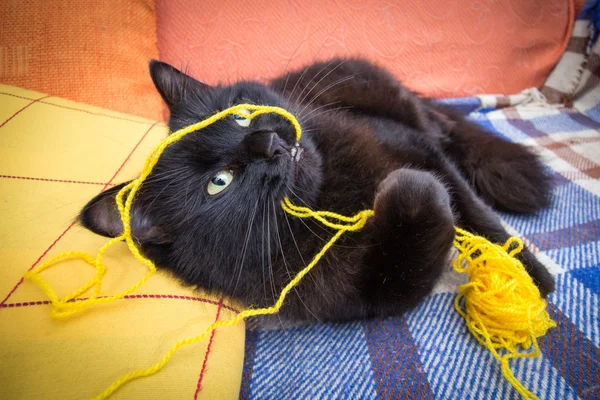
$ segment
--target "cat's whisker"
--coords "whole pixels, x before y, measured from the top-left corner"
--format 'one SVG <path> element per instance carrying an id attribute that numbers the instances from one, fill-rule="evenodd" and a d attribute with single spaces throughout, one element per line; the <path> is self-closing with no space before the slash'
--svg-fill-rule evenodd
<path id="1" fill-rule="evenodd" d="M 187 184 L 186 186 L 185 197 L 184 209 L 187 210 L 191 210 L 188 208 L 188 204 L 189 204 L 192 197 L 191 195 L 190 197 L 189 194 L 189 189 L 193 182 L 194 181 L 190 179 Z M 188 212 L 186 212 L 186 220 L 187 218 Z M 197 197 L 197 196 L 192 196 L 194 197 L 198 198 Z"/>
<path id="2" fill-rule="evenodd" d="M 289 80 L 290 74 L 288 71 L 288 67 L 298 51 L 302 46 L 307 41 L 318 32 L 325 28 L 325 26 L 322 26 L 306 37 L 297 47 L 292 54 L 288 60 L 284 69 L 283 75 L 284 74 L 288 73 L 287 74 L 285 83 L 282 92 L 284 94 Z"/>
<path id="3" fill-rule="evenodd" d="M 324 242 L 328 241 L 327 240 L 319 235 L 312 229 L 310 228 L 304 219 L 300 218 L 299 221 L 316 237 L 320 240 Z M 311 206 L 309 205 L 304 201 L 296 194 L 292 191 L 290 191 L 290 193 L 307 207 L 311 208 Z M 318 225 L 324 232 L 329 233 L 325 228 L 321 227 L 321 225 Z"/>
<path id="4" fill-rule="evenodd" d="M 204 197 L 200 195 L 192 195 L 191 198 L 193 199 L 191 205 L 187 209 L 185 214 L 186 216 L 184 220 L 184 222 L 186 222 L 190 220 L 194 215 L 194 211 L 198 209 L 199 203 Z"/>
<path id="5" fill-rule="evenodd" d="M 298 118 L 302 124 L 309 122 L 317 116 L 324 114 L 322 113 L 315 115 L 309 119 L 307 117 L 316 110 L 314 109 L 308 113 L 310 114 L 302 115 L 306 108 L 310 107 L 314 103 L 315 103 L 317 98 L 323 94 L 328 90 L 332 89 L 334 86 L 344 82 L 336 82 L 332 83 L 329 87 L 324 88 L 321 93 L 311 99 L 299 113 L 299 117 Z M 356 84 L 355 82 L 349 82 L 351 83 L 335 88 L 338 90 L 347 88 L 352 86 Z M 327 111 L 332 111 L 344 109 L 350 109 L 354 106 L 344 106 L 338 108 L 326 110 Z M 373 82 L 373 80 L 367 80 L 362 82 L 365 83 Z M 315 128 L 319 128 L 321 126 L 315 126 Z M 353 78 L 357 75 L 354 75 L 350 78 Z M 321 108 L 322 106 L 316 108 Z"/>
<path id="6" fill-rule="evenodd" d="M 296 104 L 301 104 L 304 99 L 307 96 L 302 97 L 302 100 L 299 100 L 300 98 L 313 81 L 324 71 L 336 60 L 332 58 L 332 60 L 320 69 L 317 73 L 312 76 L 310 81 L 304 86 L 302 90 L 297 97 L 295 101 Z M 308 93 L 309 93 L 313 90 L 316 85 L 311 88 Z M 322 44 L 324 45 L 326 41 Z M 322 80 L 320 80 L 317 84 L 321 81 Z M 327 75 L 326 73 L 325 78 Z"/>
<path id="7" fill-rule="evenodd" d="M 307 265 L 306 261 L 304 259 L 300 250 L 290 223 L 288 218 L 287 213 L 283 213 L 291 236 L 303 266 Z M 322 288 L 318 284 L 313 274 L 308 274 L 308 275 L 315 285 L 315 289 L 319 290 L 322 294 L 323 292 Z M 320 319 L 305 306 L 310 313 L 320 322 L 322 322 Z"/>
<path id="8" fill-rule="evenodd" d="M 352 75 L 346 76 L 328 84 L 328 85 L 321 89 L 321 91 L 314 96 L 307 102 L 305 103 L 303 108 L 299 112 L 300 115 L 302 115 L 306 109 L 312 106 L 320 96 L 321 96 L 326 92 L 343 83 L 356 77 L 356 75 Z M 356 82 L 352 81 L 350 83 L 342 86 L 339 86 L 335 89 L 341 89 L 345 88 L 350 87 L 356 84 Z"/>
<path id="9" fill-rule="evenodd" d="M 288 101 L 286 102 L 291 102 L 291 99 L 298 85 L 302 80 L 308 71 L 308 69 L 305 69 L 301 75 L 296 82 L 291 92 L 286 100 Z"/>
<path id="10" fill-rule="evenodd" d="M 299 248 L 297 241 L 296 241 L 294 233 L 291 227 L 291 225 L 289 221 L 289 216 L 288 218 L 287 213 L 282 214 L 284 215 L 290 234 L 294 243 L 296 249 L 302 262 L 302 265 L 306 265 L 306 263 Z"/>
<path id="11" fill-rule="evenodd" d="M 243 271 L 244 263 L 249 241 L 251 234 L 252 228 L 258 207 L 259 199 L 257 199 L 255 205 L 251 214 L 248 220 L 248 225 L 241 255 L 239 259 L 239 272 L 237 275 L 236 283 L 233 289 L 232 293 L 232 297 L 234 297 Z M 236 266 L 234 270 L 234 275 L 238 268 L 237 266 L 238 262 L 236 262 Z"/>
<path id="12" fill-rule="evenodd" d="M 174 177 L 187 170 L 187 168 L 185 167 L 153 174 L 146 179 L 145 184 L 164 180 L 168 180 Z"/>
<path id="13" fill-rule="evenodd" d="M 142 218 L 144 218 L 151 208 L 152 206 L 161 195 L 169 186 L 175 182 L 176 181 L 172 180 L 166 184 L 161 190 L 152 200 L 149 204 L 145 205 L 143 210 L 142 211 Z"/>
<path id="14" fill-rule="evenodd" d="M 312 86 L 310 90 L 296 103 L 301 104 L 302 104 L 308 95 L 313 92 L 314 89 L 328 76 L 347 61 L 347 59 L 342 59 L 336 66 L 332 68 Z M 301 116 L 303 112 L 306 108 L 307 107 L 305 107 L 300 113 Z M 328 64 L 323 69 L 327 68 Z M 310 100 L 308 104 L 311 104 Z M 313 80 L 315 79 L 314 77 Z"/>
<path id="15" fill-rule="evenodd" d="M 262 207 L 262 218 L 261 241 L 261 264 L 263 280 L 263 288 L 264 298 L 267 302 L 267 296 L 266 283 L 267 279 L 265 273 L 265 205 L 263 202 Z"/>
<path id="16" fill-rule="evenodd" d="M 350 246 L 338 244 L 333 245 L 336 247 L 352 249 L 361 249 L 375 247 L 379 245 L 379 244 L 368 245 L 364 246 Z M 326 239 L 320 236 L 311 229 L 303 219 L 299 219 L 300 222 L 304 224 L 305 227 L 319 239 L 325 242 L 330 239 Z M 292 190 L 290 190 L 291 195 L 300 201 L 304 206 L 310 208 L 314 208 L 305 201 Z M 322 230 L 328 235 L 332 234 L 330 230 L 329 232 L 325 227 L 320 224 L 316 224 Z M 292 184 L 292 187 L 298 189 L 294 184 Z"/>
<path id="17" fill-rule="evenodd" d="M 277 297 L 277 290 L 275 286 L 275 281 L 273 272 L 272 263 L 271 257 L 272 257 L 270 245 L 271 241 L 270 230 L 270 221 L 271 223 L 270 215 L 270 211 L 269 202 L 267 202 L 268 212 L 267 217 L 268 215 L 268 222 L 267 226 L 268 230 L 267 234 L 268 246 L 268 260 L 269 272 L 271 280 L 271 286 L 273 298 L 273 302 L 275 302 Z M 282 320 L 281 319 L 280 313 L 276 313 L 278 319 L 280 324 L 281 328 L 285 328 Z M 274 219 L 275 217 L 275 205 L 273 204 Z M 273 203 L 273 201 L 270 202 Z"/>
<path id="18" fill-rule="evenodd" d="M 315 54 L 312 60 L 311 65 L 315 61 L 318 55 L 327 42 L 338 28 L 340 25 L 339 23 L 323 42 Z M 300 83 L 308 71 L 308 67 L 307 69 L 305 69 L 296 83 L 292 91 L 288 97 L 286 101 L 290 102 L 298 84 Z M 295 99 L 297 100 L 299 96 Z"/>
<path id="19" fill-rule="evenodd" d="M 280 253 L 281 253 L 283 264 L 290 281 L 293 277 L 293 276 L 288 267 L 287 261 L 286 260 L 279 230 L 279 225 L 277 222 L 277 213 L 275 213 L 275 223 L 276 233 L 278 241 Z M 318 317 L 313 313 L 305 303 L 302 298 L 299 292 L 298 288 L 294 288 L 293 290 L 304 307 L 314 318 L 320 321 Z M 272 200 L 273 204 L 273 207 L 275 207 L 274 200 Z M 314 277 L 313 280 L 314 282 Z"/>
<path id="20" fill-rule="evenodd" d="M 300 201 L 303 205 L 307 207 L 312 208 L 313 206 L 311 205 L 299 196 L 299 194 L 295 191 L 293 189 L 295 189 L 298 191 L 302 190 L 301 188 L 292 183 L 292 190 L 291 189 L 290 191 L 292 195 Z"/>
<path id="21" fill-rule="evenodd" d="M 316 111 L 333 105 L 336 104 L 341 103 L 341 101 L 335 101 L 320 106 L 315 108 L 305 115 L 300 115 L 299 114 L 298 119 L 302 122 L 308 121 L 307 118 Z M 303 131 L 304 133 L 307 131 Z"/>
<path id="22" fill-rule="evenodd" d="M 311 204 L 300 196 L 301 192 L 305 189 L 299 187 L 294 183 L 292 183 L 292 187 L 291 194 L 295 197 L 305 206 L 309 208 L 313 208 L 316 206 L 312 204 Z"/>
<path id="23" fill-rule="evenodd" d="M 270 209 L 270 205 L 267 201 L 267 254 L 268 266 L 270 279 L 270 283 L 272 294 L 272 298 L 274 302 L 276 298 L 276 291 L 274 285 L 274 278 L 272 269 L 271 250 L 271 237 L 270 230 L 271 220 L 270 216 L 271 212 Z"/>
<path id="24" fill-rule="evenodd" d="M 328 85 L 324 88 L 312 98 L 309 101 L 300 112 L 301 115 L 305 110 L 308 107 L 319 97 L 327 91 L 333 88 L 337 85 L 347 81 L 355 78 L 355 75 L 350 75 L 343 78 L 341 78 L 332 83 Z"/>
<path id="25" fill-rule="evenodd" d="M 352 106 L 340 106 L 342 107 L 338 107 L 330 109 L 324 110 L 310 117 L 310 119 L 301 122 L 306 123 L 311 121 L 315 118 L 319 116 L 327 113 L 330 112 L 338 111 L 347 109 L 351 109 L 354 107 Z M 319 125 L 315 125 L 315 130 L 321 126 Z"/>
<path id="26" fill-rule="evenodd" d="M 317 98 L 313 97 L 310 102 L 305 105 L 303 109 L 299 111 L 298 116 L 298 120 L 303 123 L 309 121 L 308 116 L 315 111 L 321 108 L 325 105 L 320 106 L 315 109 L 311 110 L 308 114 L 303 114 L 306 108 L 309 108 L 312 104 L 316 103 L 316 99 Z M 336 88 L 338 90 L 347 88 L 356 85 L 356 82 L 350 82 L 350 83 L 340 86 Z M 327 104 L 329 105 L 337 103 L 342 103 L 342 101 L 335 101 Z M 344 82 L 333 82 L 332 85 L 338 85 Z M 334 87 L 329 87 L 322 90 L 326 91 L 331 89 Z M 324 92 L 318 94 L 317 97 L 323 95 Z M 345 106 L 345 108 L 352 108 L 349 106 Z M 363 82 L 372 82 L 370 80 Z"/>
<path id="27" fill-rule="evenodd" d="M 189 170 L 189 166 L 184 166 L 179 168 L 178 168 L 161 172 L 159 173 L 152 173 L 145 181 L 146 185 L 148 183 L 155 182 L 163 180 L 166 180 L 179 175 L 183 172 Z"/>

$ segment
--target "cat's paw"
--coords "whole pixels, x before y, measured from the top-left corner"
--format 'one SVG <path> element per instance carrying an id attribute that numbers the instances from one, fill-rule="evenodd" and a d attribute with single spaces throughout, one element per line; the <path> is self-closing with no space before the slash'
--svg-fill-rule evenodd
<path id="1" fill-rule="evenodd" d="M 374 209 L 375 213 L 374 220 L 380 232 L 384 232 L 394 241 L 405 241 L 412 242 L 415 251 L 420 248 L 443 253 L 451 246 L 455 234 L 454 221 L 449 194 L 446 188 L 435 176 L 428 172 L 409 169 L 401 169 L 391 172 L 380 185 L 375 200 Z"/>
<path id="2" fill-rule="evenodd" d="M 393 172 L 380 184 L 375 201 L 375 214 L 373 218 L 378 246 L 372 253 L 371 263 L 379 268 L 380 273 L 386 280 L 377 283 L 377 295 L 384 304 L 393 304 L 403 307 L 413 307 L 426 295 L 431 291 L 442 272 L 446 268 L 455 233 L 453 216 L 448 192 L 444 185 L 433 175 L 427 172 L 408 169 L 401 169 Z"/>
<path id="3" fill-rule="evenodd" d="M 407 219 L 418 219 L 429 220 L 433 217 L 437 219 L 454 221 L 450 204 L 450 197 L 446 188 L 435 176 L 428 172 L 404 168 L 393 171 L 380 183 L 375 200 L 375 214 L 393 211 L 394 214 L 400 215 Z"/>

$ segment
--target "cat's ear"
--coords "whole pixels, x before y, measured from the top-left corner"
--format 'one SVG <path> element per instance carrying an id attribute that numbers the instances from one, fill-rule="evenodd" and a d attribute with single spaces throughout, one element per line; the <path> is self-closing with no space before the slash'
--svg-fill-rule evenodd
<path id="1" fill-rule="evenodd" d="M 127 182 L 113 187 L 99 194 L 90 201 L 82 210 L 79 216 L 79 220 L 84 227 L 99 235 L 110 237 L 115 237 L 120 235 L 123 231 L 123 226 L 119 212 L 116 203 L 116 196 L 121 189 L 130 182 Z M 134 203 L 131 219 L 132 236 L 139 242 L 143 244 L 165 244 L 170 242 L 168 237 L 159 226 L 153 224 L 150 218 L 146 216 L 136 208 Z"/>
<path id="2" fill-rule="evenodd" d="M 150 74 L 156 88 L 171 111 L 173 111 L 181 102 L 184 98 L 186 91 L 192 91 L 197 95 L 210 90 L 211 86 L 202 83 L 178 70 L 170 65 L 153 59 L 150 63 Z"/>

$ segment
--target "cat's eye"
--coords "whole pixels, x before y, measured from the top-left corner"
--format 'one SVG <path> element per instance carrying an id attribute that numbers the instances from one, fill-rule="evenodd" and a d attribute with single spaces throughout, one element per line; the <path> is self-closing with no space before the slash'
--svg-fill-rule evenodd
<path id="1" fill-rule="evenodd" d="M 234 119 L 240 126 L 244 127 L 248 127 L 250 124 L 251 120 L 242 116 L 241 115 L 233 114 Z M 239 109 L 241 110 L 236 111 L 241 114 L 249 115 L 250 111 L 246 109 Z"/>
<path id="2" fill-rule="evenodd" d="M 207 191 L 209 195 L 215 195 L 221 192 L 230 185 L 233 179 L 233 175 L 231 171 L 227 170 L 224 170 L 217 173 L 210 181 L 207 187 Z"/>

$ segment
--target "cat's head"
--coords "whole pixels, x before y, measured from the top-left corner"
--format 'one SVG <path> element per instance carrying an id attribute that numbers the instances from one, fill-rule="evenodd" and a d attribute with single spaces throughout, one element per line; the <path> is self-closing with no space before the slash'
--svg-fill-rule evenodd
<path id="1" fill-rule="evenodd" d="M 308 202 L 315 198 L 320 184 L 320 160 L 309 134 L 304 134 L 299 144 L 301 151 L 295 150 L 295 131 L 289 122 L 277 114 L 259 115 L 251 121 L 237 116 L 230 116 L 196 132 L 187 135 L 167 148 L 136 196 L 131 213 L 132 234 L 147 256 L 161 266 L 171 270 L 184 281 L 244 298 L 244 293 L 264 277 L 264 266 L 271 252 L 278 251 L 276 234 L 282 235 L 276 221 L 283 219 L 279 201 L 295 192 Z M 150 73 L 156 87 L 170 110 L 169 126 L 172 132 L 202 120 L 219 111 L 241 103 L 278 106 L 294 112 L 294 107 L 269 87 L 255 82 L 242 82 L 228 86 L 208 86 L 164 63 L 153 61 L 150 65 Z M 103 192 L 90 201 L 81 212 L 80 221 L 85 227 L 98 234 L 111 237 L 119 235 L 123 228 L 115 203 L 115 197 L 123 184 Z"/>

